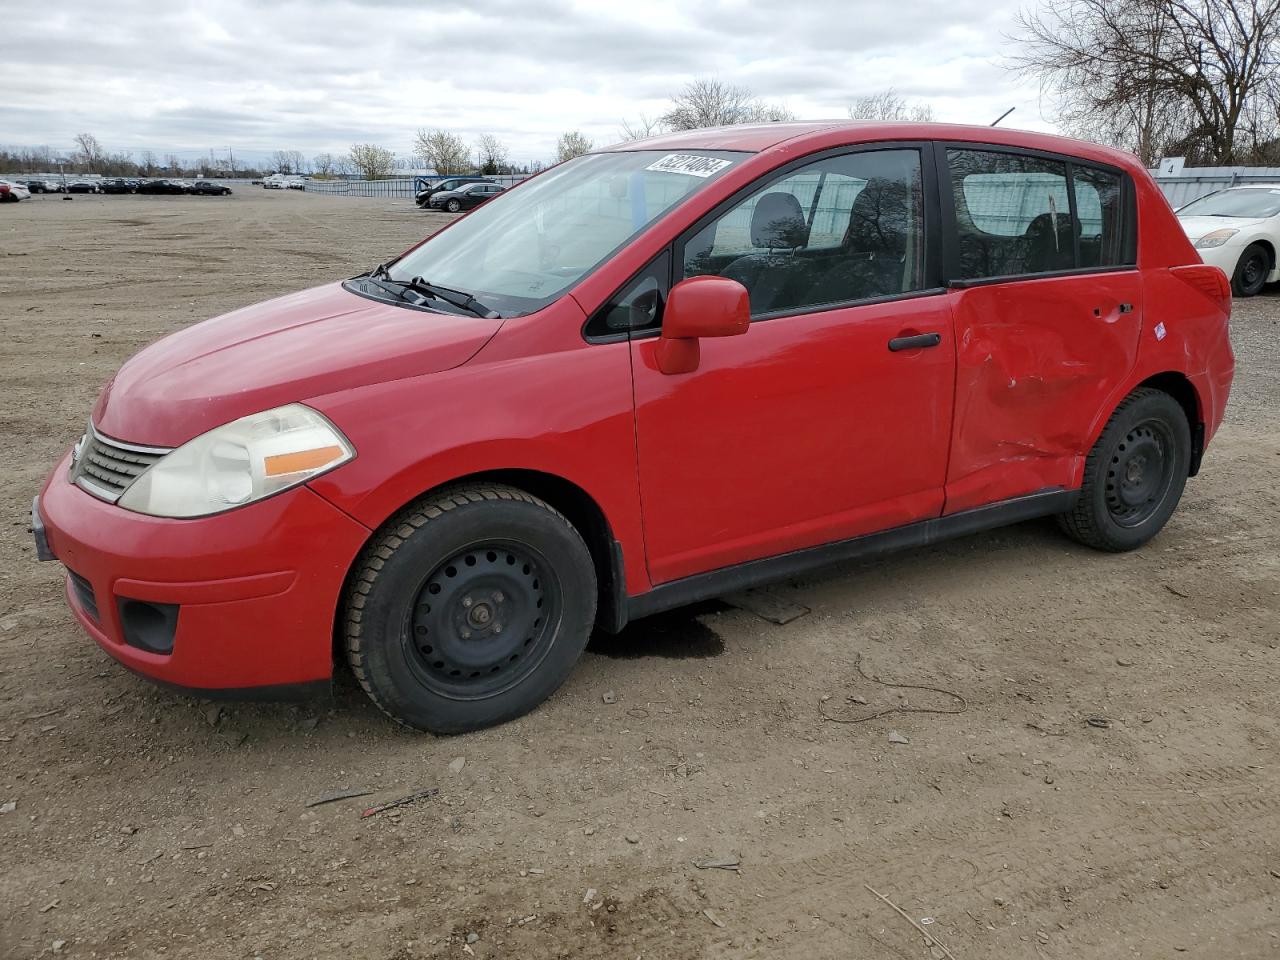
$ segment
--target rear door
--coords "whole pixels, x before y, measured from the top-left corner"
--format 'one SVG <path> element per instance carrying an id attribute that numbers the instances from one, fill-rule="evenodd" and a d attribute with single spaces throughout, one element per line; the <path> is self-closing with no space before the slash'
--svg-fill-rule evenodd
<path id="1" fill-rule="evenodd" d="M 796 164 L 740 194 L 694 227 L 676 245 L 671 279 L 714 273 L 737 280 L 749 289 L 753 322 L 746 335 L 702 341 L 700 366 L 690 374 L 668 375 L 658 370 L 654 358 L 661 261 L 616 310 L 623 324 L 653 324 L 631 342 L 641 494 L 650 577 L 657 583 L 940 515 L 954 385 L 954 347 L 947 299 L 937 280 L 936 210 L 928 145 L 882 145 Z"/>
<path id="2" fill-rule="evenodd" d="M 946 235 L 944 263 L 955 324 L 957 351 L 956 406 L 946 485 L 946 514 L 1043 490 L 1074 486 L 1088 449 L 1090 425 L 1135 364 L 1141 326 L 1142 288 L 1136 265 L 1133 187 L 1121 171 L 1053 155 L 979 144 L 939 144 L 936 154 Z"/>

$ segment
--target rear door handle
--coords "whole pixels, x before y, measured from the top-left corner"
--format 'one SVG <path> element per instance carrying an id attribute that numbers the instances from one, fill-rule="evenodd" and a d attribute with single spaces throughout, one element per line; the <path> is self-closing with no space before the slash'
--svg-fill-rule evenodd
<path id="1" fill-rule="evenodd" d="M 892 352 L 897 352 L 914 349 L 927 348 L 938 346 L 941 342 L 941 334 L 936 332 L 908 336 L 896 337 L 888 341 L 888 349 Z"/>

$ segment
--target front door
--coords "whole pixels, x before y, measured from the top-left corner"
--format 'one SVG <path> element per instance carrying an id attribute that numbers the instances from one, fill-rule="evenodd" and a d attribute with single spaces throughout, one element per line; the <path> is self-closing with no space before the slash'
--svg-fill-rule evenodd
<path id="1" fill-rule="evenodd" d="M 795 167 L 732 201 L 676 244 L 672 280 L 699 274 L 719 274 L 742 282 L 749 292 L 753 323 L 745 336 L 702 340 L 700 364 L 692 373 L 667 375 L 657 369 L 653 336 L 632 339 L 640 484 L 649 572 L 654 584 L 936 516 L 941 512 L 954 386 L 954 346 L 948 299 L 931 279 L 935 265 L 925 229 L 934 227 L 921 174 L 922 151 L 913 147 L 847 152 Z"/>
<path id="2" fill-rule="evenodd" d="M 943 199 L 950 257 L 947 264 L 957 341 L 957 386 L 951 458 L 947 478 L 947 514 L 1041 490 L 1073 487 L 1090 446 L 1090 429 L 1136 362 L 1141 322 L 1141 283 L 1133 240 L 1131 189 L 1121 172 L 1051 157 L 1002 149 L 950 146 L 942 150 Z"/>

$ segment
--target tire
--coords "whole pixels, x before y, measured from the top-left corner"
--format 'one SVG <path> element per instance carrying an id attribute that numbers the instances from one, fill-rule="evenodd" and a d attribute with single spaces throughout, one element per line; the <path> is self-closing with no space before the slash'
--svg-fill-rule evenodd
<path id="1" fill-rule="evenodd" d="M 1263 245 L 1254 243 L 1247 247 L 1241 256 L 1232 277 L 1231 283 L 1233 294 L 1237 297 L 1251 297 L 1261 292 L 1271 268 L 1270 256 Z"/>
<path id="2" fill-rule="evenodd" d="M 1188 475 L 1191 449 L 1190 428 L 1181 405 L 1169 395 L 1153 388 L 1140 388 L 1132 393 L 1117 407 L 1086 460 L 1083 484 L 1074 509 L 1058 516 L 1059 525 L 1073 540 L 1101 551 L 1118 552 L 1133 550 L 1145 544 L 1162 529 L 1179 502 Z"/>
<path id="3" fill-rule="evenodd" d="M 597 594 L 593 559 L 577 530 L 552 506 L 516 488 L 500 484 L 460 485 L 429 495 L 396 515 L 375 535 L 352 570 L 345 602 L 345 650 L 354 675 L 376 705 L 400 724 L 438 734 L 461 733 L 503 723 L 527 713 L 548 698 L 568 676 L 587 644 L 594 622 Z"/>
<path id="4" fill-rule="evenodd" d="M 450 199 L 446 205 L 448 211 L 454 213 L 458 212 L 460 209 L 460 202 L 455 199 Z"/>

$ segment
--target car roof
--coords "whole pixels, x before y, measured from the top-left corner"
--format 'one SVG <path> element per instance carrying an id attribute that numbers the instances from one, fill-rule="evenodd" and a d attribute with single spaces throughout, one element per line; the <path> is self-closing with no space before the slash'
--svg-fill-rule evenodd
<path id="1" fill-rule="evenodd" d="M 677 132 L 610 146 L 596 152 L 699 149 L 760 152 L 785 144 L 788 149 L 804 152 L 806 148 L 816 150 L 840 145 L 883 140 L 935 140 L 970 141 L 1074 155 L 1117 165 L 1132 166 L 1136 161 L 1132 154 L 1088 142 L 1050 134 L 1002 127 L 911 121 L 868 121 L 832 120 L 828 121 L 793 121 L 736 125 Z"/>

